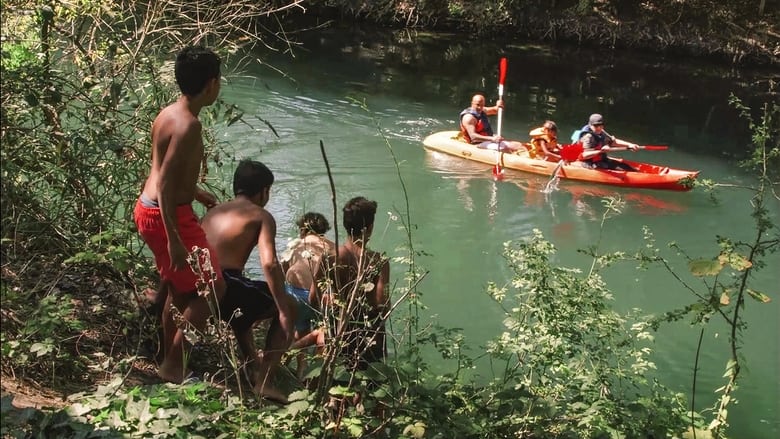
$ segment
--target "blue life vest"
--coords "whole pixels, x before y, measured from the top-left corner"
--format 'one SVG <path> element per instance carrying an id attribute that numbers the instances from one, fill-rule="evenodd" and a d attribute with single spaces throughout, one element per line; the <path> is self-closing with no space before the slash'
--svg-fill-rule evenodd
<path id="1" fill-rule="evenodd" d="M 572 135 L 572 141 L 576 143 L 584 136 L 587 134 L 591 134 L 596 142 L 590 149 L 599 149 L 603 146 L 611 144 L 612 142 L 611 136 L 603 130 L 599 135 L 591 129 L 590 125 L 585 125 L 582 129 L 575 131 Z"/>

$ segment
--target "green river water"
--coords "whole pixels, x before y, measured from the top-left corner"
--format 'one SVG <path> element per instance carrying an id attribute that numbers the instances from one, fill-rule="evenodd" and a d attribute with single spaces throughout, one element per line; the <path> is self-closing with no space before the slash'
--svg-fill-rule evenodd
<path id="1" fill-rule="evenodd" d="M 670 150 L 629 153 L 631 158 L 681 168 L 701 170 L 701 177 L 727 183 L 749 183 L 752 177 L 735 166 L 735 158 L 749 141 L 744 122 L 739 122 L 726 100 L 731 90 L 751 104 L 763 103 L 767 73 L 744 71 L 637 54 L 615 54 L 543 46 L 468 44 L 464 37 L 346 30 L 309 35 L 292 56 L 254 53 L 263 63 L 251 62 L 240 77 L 231 76 L 221 97 L 245 110 L 249 125 L 238 123 L 220 130 L 219 139 L 240 158 L 248 157 L 264 161 L 277 175 L 268 207 L 279 223 L 279 250 L 295 232 L 294 219 L 310 209 L 332 216 L 330 190 L 318 142 L 323 141 L 332 169 L 339 206 L 357 194 L 379 201 L 379 211 L 371 246 L 395 256 L 407 237 L 399 228 L 398 214 L 406 212 L 406 203 L 392 155 L 380 131 L 390 143 L 406 186 L 415 247 L 429 254 L 416 260 L 429 274 L 420 286 L 426 306 L 423 325 L 434 320 L 445 326 L 462 328 L 475 356 L 484 342 L 502 332 L 500 308 L 484 293 L 488 280 L 503 284 L 511 275 L 501 256 L 503 242 L 523 238 L 538 228 L 558 249 L 555 262 L 588 270 L 591 261 L 577 251 L 597 242 L 604 196 L 619 196 L 627 202 L 624 213 L 606 224 L 601 249 L 634 251 L 643 245 L 643 226 L 650 227 L 661 247 L 674 240 L 691 254 L 710 257 L 717 254 L 716 234 L 747 238 L 753 233 L 748 192 L 728 191 L 715 205 L 704 191 L 676 193 L 561 182 L 558 190 L 546 196 L 541 191 L 549 179 L 508 170 L 505 181 L 493 182 L 490 167 L 423 150 L 422 139 L 432 132 L 456 128 L 456 118 L 475 92 L 484 92 L 491 103 L 496 97 L 497 66 L 500 55 L 508 57 L 503 133 L 506 137 L 526 140 L 527 132 L 548 118 L 557 120 L 562 138 L 584 124 L 591 112 L 603 113 L 610 133 L 643 144 L 666 144 Z M 778 366 L 780 362 L 778 276 L 780 258 L 775 254 L 754 280 L 754 287 L 775 299 L 768 305 L 749 300 L 745 312 L 749 324 L 743 341 L 745 364 L 736 403 L 728 410 L 735 437 L 765 439 L 780 437 Z M 604 272 L 619 311 L 637 307 L 648 313 L 660 313 L 694 301 L 692 296 L 661 270 L 640 271 L 630 264 L 620 264 Z M 689 395 L 698 331 L 686 322 L 666 325 L 655 337 L 657 375 L 671 388 Z M 725 369 L 728 336 L 725 325 L 714 324 L 705 332 L 697 390 L 697 410 L 712 406 Z M 665 255 L 685 274 L 686 263 L 667 249 Z M 393 279 L 402 279 L 404 266 L 393 266 Z M 780 218 L 777 199 L 770 206 L 776 221 Z M 258 117 L 270 122 L 279 135 L 278 139 Z M 221 177 L 228 180 L 232 168 L 226 166 Z"/>

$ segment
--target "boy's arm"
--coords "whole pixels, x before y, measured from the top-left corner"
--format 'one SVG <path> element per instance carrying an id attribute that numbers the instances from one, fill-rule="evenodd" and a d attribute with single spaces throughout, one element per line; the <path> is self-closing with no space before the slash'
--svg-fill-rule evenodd
<path id="1" fill-rule="evenodd" d="M 547 157 L 550 157 L 556 160 L 561 160 L 560 155 L 559 155 L 550 150 L 555 147 L 553 145 L 552 148 L 548 149 L 548 145 L 551 144 L 546 140 L 542 140 L 541 142 L 541 146 L 544 153 Z"/>
<path id="2" fill-rule="evenodd" d="M 390 304 L 388 291 L 390 279 L 390 267 L 388 259 L 381 256 L 378 256 L 382 258 L 382 265 L 378 279 L 375 288 L 375 294 L 374 301 L 377 312 L 384 313 L 388 310 Z"/>
<path id="3" fill-rule="evenodd" d="M 204 205 L 208 209 L 212 208 L 218 204 L 218 201 L 215 195 L 207 191 L 197 187 L 195 193 L 195 200 Z"/>
<path id="4" fill-rule="evenodd" d="M 331 267 L 334 266 L 334 260 L 333 255 L 323 254 L 320 262 L 315 270 L 309 292 L 309 304 L 316 309 L 322 309 L 327 304 L 323 301 L 328 294 L 322 294 L 319 287 L 320 282 L 325 279 L 329 271 L 327 267 Z"/>
<path id="5" fill-rule="evenodd" d="M 276 228 L 276 224 L 272 215 L 263 209 L 261 215 L 261 222 L 260 233 L 258 237 L 258 248 L 262 266 L 266 280 L 279 312 L 279 318 L 280 324 L 285 333 L 288 344 L 292 342 L 292 338 L 294 329 L 294 313 L 290 301 L 286 300 L 284 286 L 284 277 L 277 257 L 275 245 Z"/>
<path id="6" fill-rule="evenodd" d="M 187 267 L 187 257 L 188 253 L 180 236 L 175 213 L 176 207 L 175 195 L 188 159 L 188 150 L 187 145 L 196 145 L 202 142 L 201 137 L 201 123 L 196 121 L 189 124 L 183 133 L 173 132 L 162 159 L 159 173 L 158 192 L 157 197 L 168 241 L 168 250 L 171 262 L 171 268 L 178 269 L 183 269 Z"/>

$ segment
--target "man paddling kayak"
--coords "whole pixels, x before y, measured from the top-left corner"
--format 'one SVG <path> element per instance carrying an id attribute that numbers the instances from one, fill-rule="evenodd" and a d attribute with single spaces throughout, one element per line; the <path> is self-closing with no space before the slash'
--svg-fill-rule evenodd
<path id="1" fill-rule="evenodd" d="M 496 115 L 499 108 L 503 108 L 504 104 L 502 99 L 498 100 L 495 106 L 489 107 L 484 106 L 486 102 L 484 95 L 477 94 L 472 97 L 471 106 L 463 110 L 459 116 L 461 137 L 468 143 L 474 144 L 481 148 L 513 153 L 519 150 L 524 150 L 525 148 L 521 142 L 507 141 L 500 135 L 494 135 L 488 116 Z"/>
<path id="2" fill-rule="evenodd" d="M 628 171 L 636 171 L 635 169 L 619 160 L 612 159 L 607 156 L 607 151 L 612 147 L 626 147 L 633 151 L 638 150 L 638 145 L 628 142 L 622 140 L 612 136 L 604 130 L 604 119 L 601 114 L 595 113 L 589 117 L 588 124 L 578 131 L 572 136 L 572 141 L 581 143 L 585 151 L 582 155 L 582 161 L 587 165 L 593 168 L 606 169 L 618 169 Z M 596 151 L 602 151 L 597 154 Z"/>

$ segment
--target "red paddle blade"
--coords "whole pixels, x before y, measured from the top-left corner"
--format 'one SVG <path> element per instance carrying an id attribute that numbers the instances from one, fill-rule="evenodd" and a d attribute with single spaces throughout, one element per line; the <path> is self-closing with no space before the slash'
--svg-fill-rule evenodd
<path id="1" fill-rule="evenodd" d="M 507 68 L 507 61 L 505 57 L 500 58 L 499 69 L 499 84 L 503 86 L 505 80 Z"/>
<path id="2" fill-rule="evenodd" d="M 584 148 L 581 143 L 576 143 L 574 144 L 569 144 L 563 145 L 559 148 L 560 152 L 561 159 L 568 162 L 576 161 L 582 153 Z"/>
<path id="3" fill-rule="evenodd" d="M 497 180 L 503 179 L 503 172 L 504 172 L 500 165 L 496 164 L 493 168 L 493 177 Z"/>

